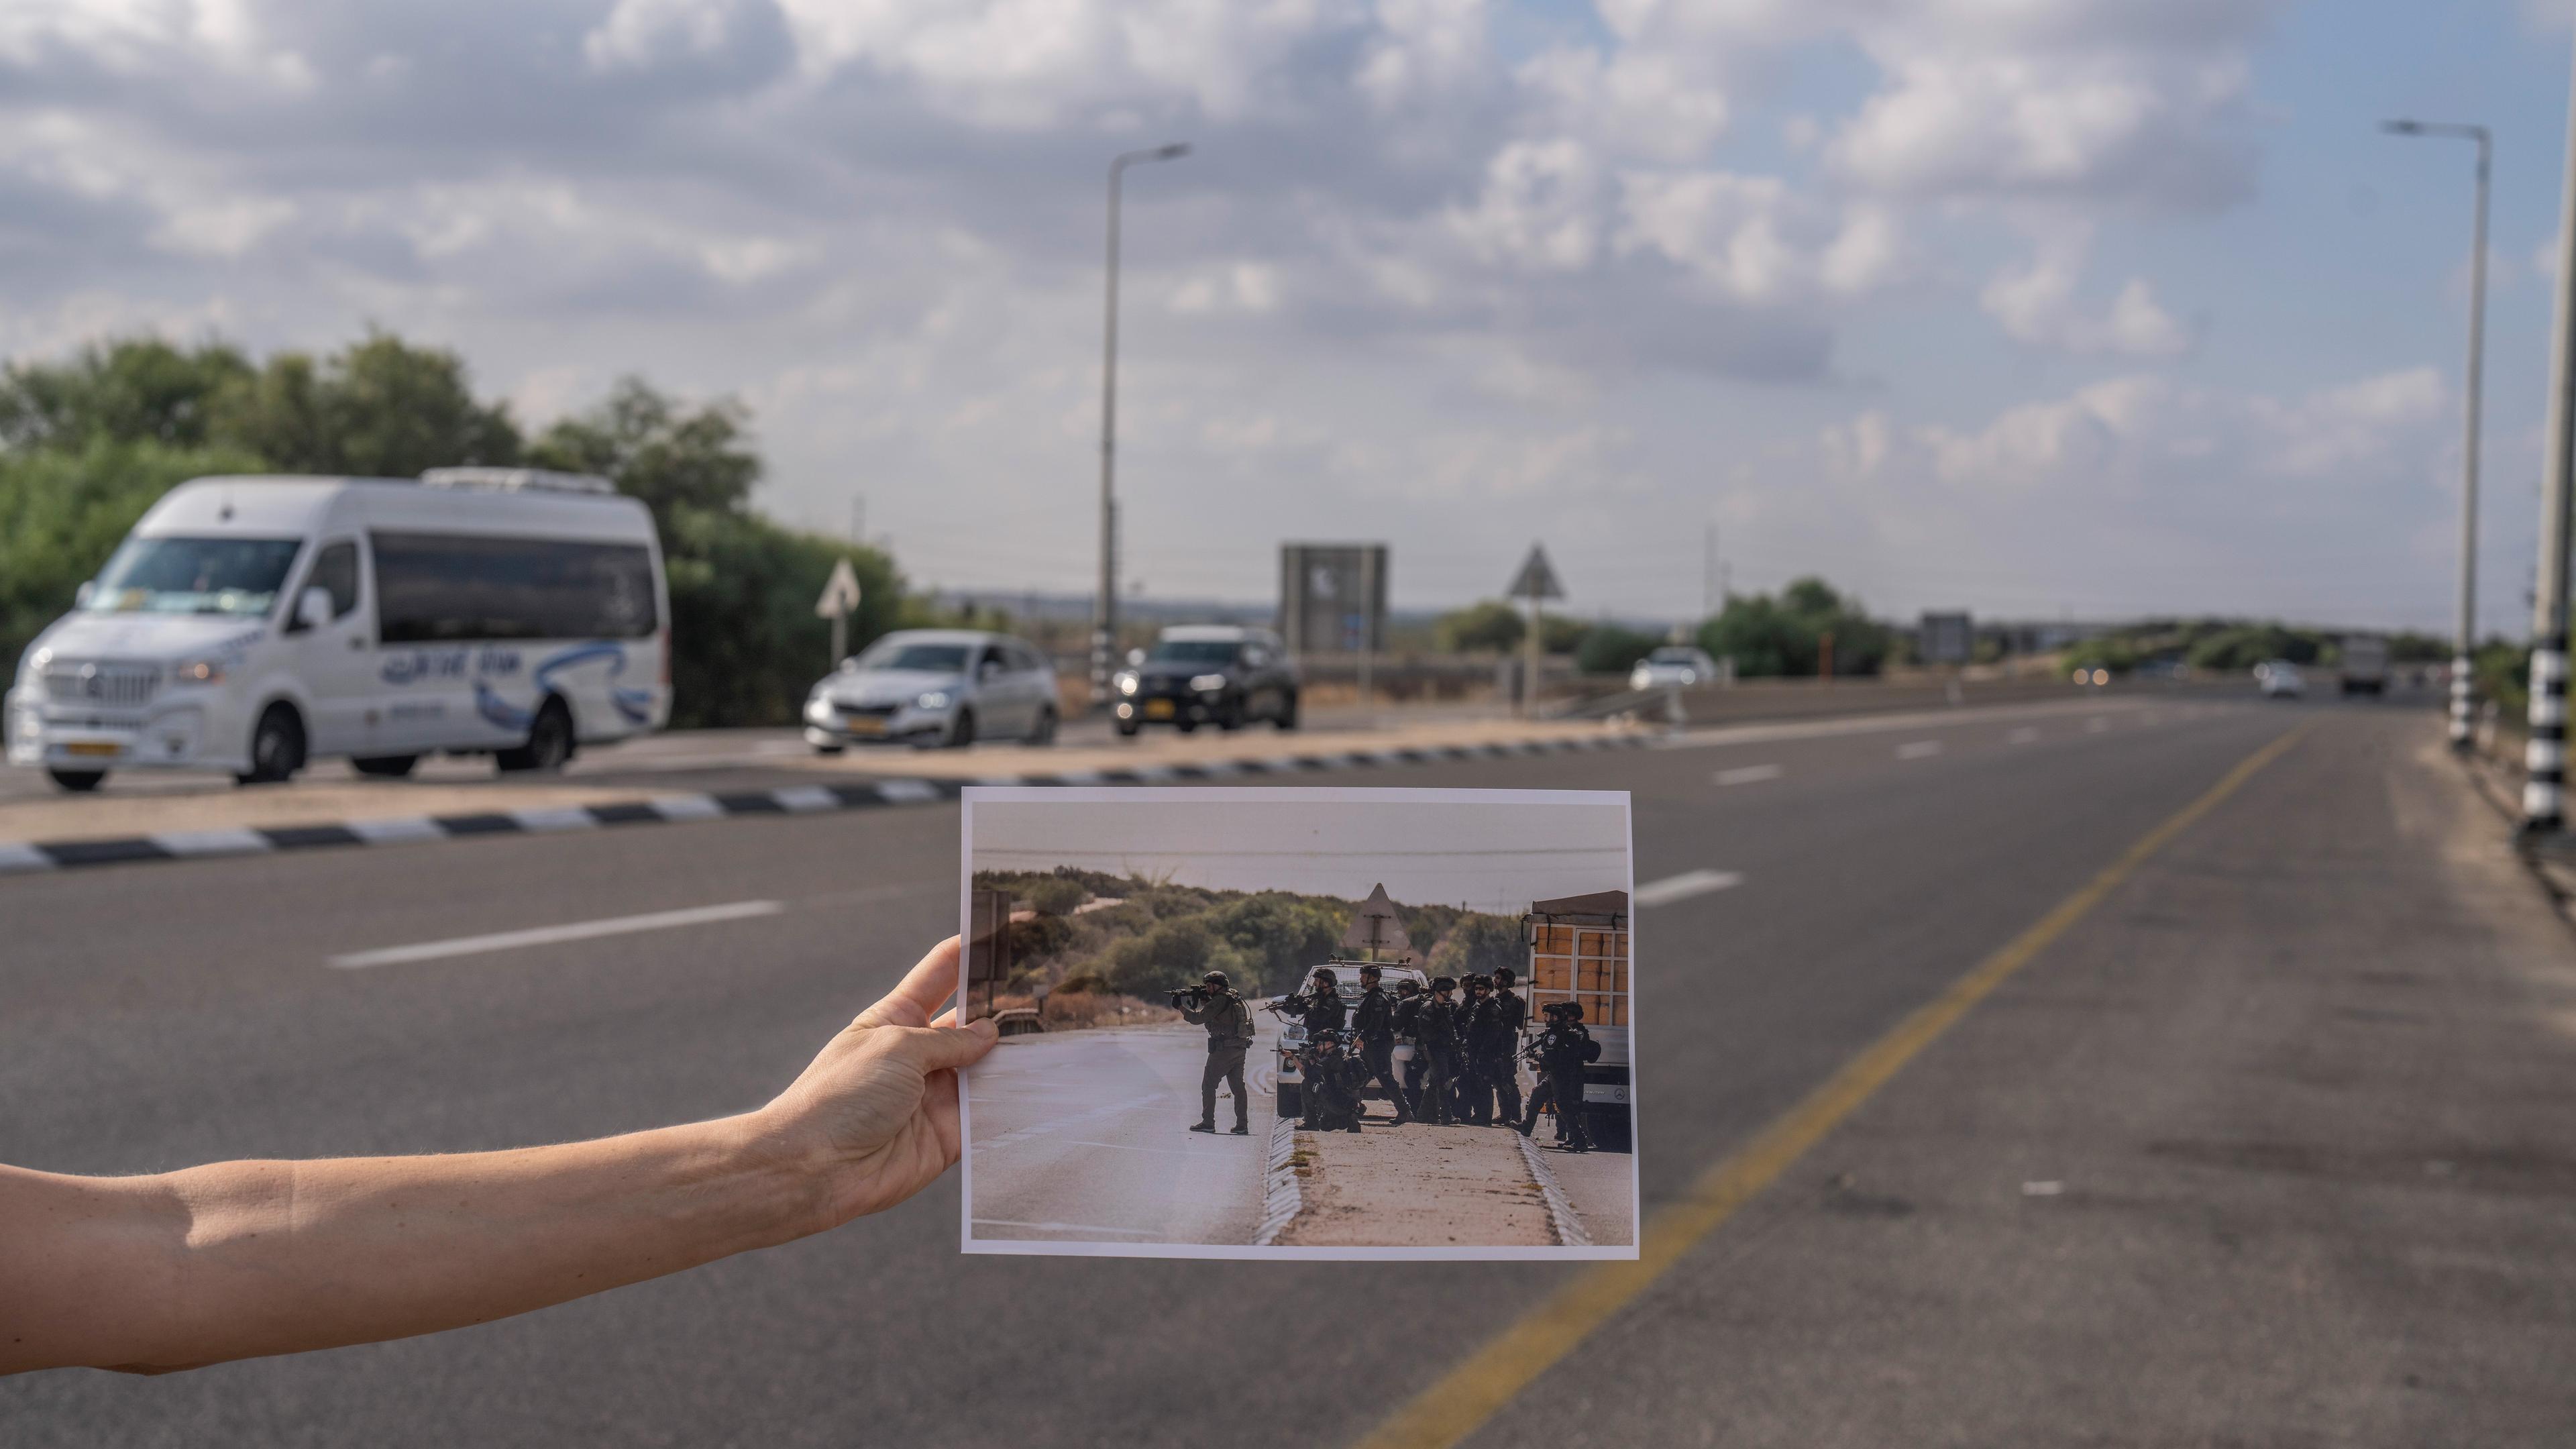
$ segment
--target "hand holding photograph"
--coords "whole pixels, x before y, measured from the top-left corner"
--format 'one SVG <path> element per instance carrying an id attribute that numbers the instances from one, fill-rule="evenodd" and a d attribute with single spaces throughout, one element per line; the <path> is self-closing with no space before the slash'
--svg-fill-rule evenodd
<path id="1" fill-rule="evenodd" d="M 1634 1258 L 1638 1244 L 1628 800 L 1624 792 L 1382 789 L 972 787 L 963 792 L 960 1019 L 993 1018 L 1004 1040 L 965 1080 L 963 1246 L 966 1252 L 1192 1257 L 1441 1259 Z"/>

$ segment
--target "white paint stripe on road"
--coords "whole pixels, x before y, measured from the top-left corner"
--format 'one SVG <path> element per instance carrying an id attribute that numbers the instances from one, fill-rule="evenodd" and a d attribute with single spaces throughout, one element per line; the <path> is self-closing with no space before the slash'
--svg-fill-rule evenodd
<path id="1" fill-rule="evenodd" d="M 508 812 L 509 816 L 522 830 L 534 833 L 553 833 L 597 828 L 597 819 L 578 806 Z"/>
<path id="2" fill-rule="evenodd" d="M 2041 731 L 2036 727 L 2027 726 L 2011 730 L 2006 737 L 2006 743 L 2013 745 L 2032 744 L 2041 738 Z"/>
<path id="3" fill-rule="evenodd" d="M 1729 889 L 1742 884 L 1741 873 L 1703 869 L 1685 873 L 1639 886 L 1634 893 L 1634 904 L 1640 908 L 1662 905 L 1695 896 Z"/>
<path id="4" fill-rule="evenodd" d="M 0 842 L 0 874 L 41 871 L 56 868 L 54 861 L 31 845 L 14 842 Z"/>
<path id="5" fill-rule="evenodd" d="M 700 793 L 655 796 L 646 803 L 666 821 L 679 822 L 722 818 L 725 813 L 722 805 L 709 795 Z"/>
<path id="6" fill-rule="evenodd" d="M 268 840 L 246 827 L 161 833 L 149 837 L 154 844 L 175 856 L 200 857 L 266 853 L 275 848 Z"/>
<path id="7" fill-rule="evenodd" d="M 1901 760 L 1909 760 L 1933 757 L 1943 753 L 1944 743 L 1939 740 L 1918 740 L 1897 745 L 1894 756 Z"/>
<path id="8" fill-rule="evenodd" d="M 1972 722 L 2002 722 L 2020 719 L 2043 719 L 2087 711 L 2145 709 L 2146 701 L 2055 700 L 2028 705 L 1982 704 L 1931 711 L 1890 712 L 1787 721 L 1718 726 L 1648 741 L 1646 749 L 1693 749 L 1947 727 Z"/>
<path id="9" fill-rule="evenodd" d="M 928 801 L 937 798 L 939 791 L 928 782 L 916 779 L 897 779 L 878 782 L 874 787 L 879 796 L 886 801 L 899 803 Z"/>
<path id="10" fill-rule="evenodd" d="M 348 821 L 345 827 L 369 845 L 409 843 L 447 839 L 444 831 L 427 817 L 394 817 L 381 819 Z"/>
<path id="11" fill-rule="evenodd" d="M 840 809 L 840 799 L 830 789 L 820 786 L 801 786 L 773 790 L 769 794 L 783 809 L 791 813 L 811 813 Z"/>
<path id="12" fill-rule="evenodd" d="M 1719 770 L 1714 775 L 1715 783 L 1721 786 L 1738 786 L 1782 778 L 1785 772 L 1782 766 L 1775 764 L 1758 764 Z"/>
<path id="13" fill-rule="evenodd" d="M 756 900 L 643 914 L 346 953 L 328 958 L 327 964 L 335 968 L 354 969 L 418 962 L 625 934 L 774 915 L 785 909 L 782 903 L 774 900 Z"/>

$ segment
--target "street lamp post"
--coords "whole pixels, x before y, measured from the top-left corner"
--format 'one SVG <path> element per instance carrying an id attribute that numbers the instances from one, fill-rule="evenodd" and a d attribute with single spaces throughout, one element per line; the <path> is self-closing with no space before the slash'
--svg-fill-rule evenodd
<path id="1" fill-rule="evenodd" d="M 1189 147 L 1181 142 L 1156 148 L 1122 153 L 1111 161 L 1108 173 L 1107 245 L 1102 428 L 1100 451 L 1100 549 L 1091 664 L 1091 694 L 1094 708 L 1104 707 L 1110 698 L 1117 620 L 1114 466 L 1121 183 L 1124 170 L 1132 164 L 1173 160 L 1189 154 Z"/>
<path id="2" fill-rule="evenodd" d="M 2492 134 L 2483 125 L 2421 122 L 2405 119 L 2383 122 L 2383 130 L 2395 135 L 2443 137 L 2472 140 L 2476 145 L 2475 196 L 2465 411 L 2461 548 L 2457 633 L 2450 691 L 2450 739 L 2453 750 L 2467 752 L 2473 741 L 2471 674 L 2474 646 L 2483 343 Z"/>
<path id="3" fill-rule="evenodd" d="M 2542 510 L 2529 682 L 2529 723 L 2522 828 L 2527 837 L 2554 837 L 2563 829 L 2568 629 L 2568 586 L 2571 466 L 2576 466 L 2576 94 L 2570 95 L 2568 174 L 2562 185 L 2559 265 L 2553 329 L 2544 465 Z"/>

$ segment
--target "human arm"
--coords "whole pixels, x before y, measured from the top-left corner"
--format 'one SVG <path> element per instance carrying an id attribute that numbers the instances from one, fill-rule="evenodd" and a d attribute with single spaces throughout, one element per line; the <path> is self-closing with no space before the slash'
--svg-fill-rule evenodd
<path id="1" fill-rule="evenodd" d="M 88 1178 L 0 1167 L 0 1374 L 69 1365 L 155 1373 L 234 1359 L 403 1337 L 498 1319 L 824 1230 L 911 1197 L 959 1157 L 957 1070 L 982 1056 L 996 1038 L 990 1022 L 934 1027 L 930 1017 L 956 982 L 955 940 L 926 955 L 895 991 L 860 1015 L 770 1104 L 739 1116 L 572 1144 L 443 1156 L 229 1162 L 134 1178 Z"/>

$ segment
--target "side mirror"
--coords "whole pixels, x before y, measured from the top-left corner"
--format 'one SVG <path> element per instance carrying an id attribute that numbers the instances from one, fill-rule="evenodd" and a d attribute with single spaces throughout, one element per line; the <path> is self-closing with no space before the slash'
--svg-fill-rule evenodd
<path id="1" fill-rule="evenodd" d="M 1127 651 L 1126 662 L 1131 666 L 1141 666 L 1145 661 L 1146 656 L 1145 651 L 1140 648 L 1134 648 Z"/>
<path id="2" fill-rule="evenodd" d="M 326 625 L 333 619 L 333 603 L 331 595 L 327 589 L 317 586 L 308 588 L 299 596 L 296 612 L 296 621 L 301 628 L 314 629 Z"/>
<path id="3" fill-rule="evenodd" d="M 94 580 L 85 580 L 78 585 L 75 592 L 75 607 L 87 607 L 96 595 L 97 586 Z"/>

